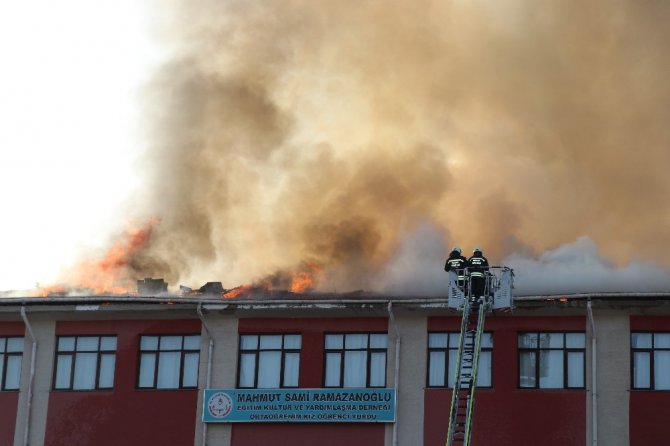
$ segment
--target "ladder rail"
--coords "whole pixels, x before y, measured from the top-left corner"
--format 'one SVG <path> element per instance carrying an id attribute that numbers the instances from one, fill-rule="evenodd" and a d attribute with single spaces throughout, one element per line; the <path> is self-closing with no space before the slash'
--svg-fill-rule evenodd
<path id="1" fill-rule="evenodd" d="M 470 388 L 468 396 L 467 414 L 463 446 L 468 446 L 470 445 L 472 422 L 474 412 L 475 398 L 475 391 L 477 386 L 478 368 L 478 363 L 481 350 L 481 337 L 483 333 L 484 322 L 486 315 L 486 304 L 484 299 L 481 299 L 477 321 L 477 326 L 473 364 L 472 378 L 470 384 Z"/>
<path id="2" fill-rule="evenodd" d="M 461 322 L 461 326 L 456 361 L 450 410 L 448 432 L 446 446 L 452 446 L 453 442 L 453 435 L 456 427 L 457 411 L 461 378 L 462 368 L 463 347 L 465 342 L 465 335 L 467 331 L 470 310 L 469 297 L 466 295 Z"/>
<path id="3" fill-rule="evenodd" d="M 464 446 L 469 446 L 470 442 L 475 401 L 474 397 L 478 373 L 478 364 L 481 347 L 481 337 L 483 332 L 485 317 L 489 304 L 489 298 L 481 297 L 477 300 L 476 327 L 470 327 L 475 322 L 471 320 L 473 305 L 469 295 L 471 290 L 468 290 L 468 296 L 464 303 L 455 367 L 446 446 L 453 446 L 455 441 Z M 459 408 L 463 408 L 458 402 L 465 396 L 465 414 L 459 413 Z M 470 368 L 470 375 L 467 380 L 463 380 L 463 371 L 465 367 Z M 472 343 L 469 347 L 467 354 L 465 353 L 467 341 Z M 463 418 L 464 414 L 466 419 L 459 421 L 459 416 Z M 462 425 L 463 430 L 456 430 Z M 455 437 L 462 434 L 462 438 Z M 462 395 L 465 389 L 466 394 Z M 469 361 L 469 365 L 464 364 Z"/>
<path id="4" fill-rule="evenodd" d="M 460 331 L 454 369 L 446 446 L 470 446 L 473 423 L 480 353 L 486 314 L 495 310 L 510 311 L 514 305 L 512 293 L 514 278 L 514 274 L 512 268 L 493 266 L 484 273 L 483 289 L 481 295 L 473 296 L 472 277 L 465 268 L 466 282 L 463 286 L 458 286 L 457 274 L 450 270 L 448 304 L 449 308 L 462 312 Z"/>

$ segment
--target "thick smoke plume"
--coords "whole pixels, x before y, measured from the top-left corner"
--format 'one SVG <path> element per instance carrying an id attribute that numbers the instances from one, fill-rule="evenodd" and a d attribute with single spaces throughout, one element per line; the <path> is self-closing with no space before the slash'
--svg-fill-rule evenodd
<path id="1" fill-rule="evenodd" d="M 560 258 L 561 245 L 584 242 L 586 235 L 598 248 L 598 257 L 617 271 L 636 259 L 655 263 L 661 272 L 670 265 L 670 174 L 670 71 L 670 3 L 661 1 L 455 1 L 306 1 L 207 0 L 196 2 L 161 2 L 154 30 L 172 54 L 171 60 L 157 72 L 146 92 L 149 189 L 140 201 L 144 214 L 162 219 L 145 248 L 131 262 L 138 277 L 165 277 L 170 283 L 221 280 L 229 287 L 309 264 L 323 265 L 320 289 L 343 291 L 362 288 L 403 292 L 414 283 L 416 292 L 431 293 L 419 284 L 441 279 L 432 272 L 412 274 L 424 251 L 437 260 L 424 268 L 441 269 L 449 245 L 483 246 L 493 264 L 509 258 L 529 270 Z M 430 227 L 432 244 L 417 236 Z"/>

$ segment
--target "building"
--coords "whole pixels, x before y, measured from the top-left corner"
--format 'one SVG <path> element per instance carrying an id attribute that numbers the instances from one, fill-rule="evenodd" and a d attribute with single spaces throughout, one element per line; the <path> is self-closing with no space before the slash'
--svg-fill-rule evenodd
<path id="1" fill-rule="evenodd" d="M 454 337 L 459 335 L 460 315 L 447 308 L 446 299 L 399 298 L 359 295 L 293 295 L 280 299 L 231 299 L 167 296 L 160 297 L 108 296 L 0 299 L 0 445 L 235 445 L 341 446 L 443 445 L 446 438 Z M 495 313 L 487 316 L 476 400 L 472 444 L 477 446 L 500 445 L 629 445 L 638 446 L 667 445 L 670 439 L 670 294 L 645 293 L 523 297 L 516 300 L 514 311 Z M 224 388 L 237 405 L 233 410 L 229 396 L 212 397 Z M 203 411 L 219 419 L 203 422 Z M 241 421 L 227 422 L 227 417 L 239 416 Z"/>

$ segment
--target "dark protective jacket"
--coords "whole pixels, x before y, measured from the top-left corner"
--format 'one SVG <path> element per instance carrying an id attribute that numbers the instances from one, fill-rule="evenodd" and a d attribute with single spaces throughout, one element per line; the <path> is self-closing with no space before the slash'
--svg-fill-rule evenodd
<path id="1" fill-rule="evenodd" d="M 451 251 L 450 255 L 445 264 L 445 271 L 450 272 L 448 271 L 454 270 L 458 275 L 460 279 L 464 278 L 464 270 L 467 265 L 467 259 L 456 251 Z"/>
<path id="2" fill-rule="evenodd" d="M 489 271 L 489 264 L 487 259 L 482 255 L 478 254 L 474 255 L 468 259 L 467 264 L 468 270 L 471 277 L 485 277 L 487 272 Z"/>

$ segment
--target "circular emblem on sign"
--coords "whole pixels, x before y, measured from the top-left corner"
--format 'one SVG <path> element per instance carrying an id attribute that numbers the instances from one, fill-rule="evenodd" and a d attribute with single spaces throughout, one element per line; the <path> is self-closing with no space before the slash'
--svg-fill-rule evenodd
<path id="1" fill-rule="evenodd" d="M 212 395 L 209 399 L 207 404 L 208 410 L 211 416 L 215 418 L 224 418 L 231 412 L 233 405 L 232 399 L 227 393 L 223 392 L 217 392 Z"/>

